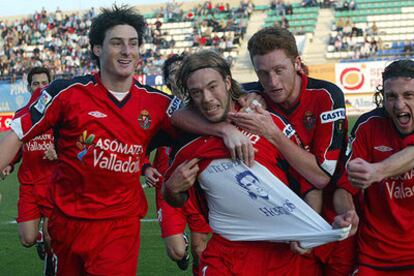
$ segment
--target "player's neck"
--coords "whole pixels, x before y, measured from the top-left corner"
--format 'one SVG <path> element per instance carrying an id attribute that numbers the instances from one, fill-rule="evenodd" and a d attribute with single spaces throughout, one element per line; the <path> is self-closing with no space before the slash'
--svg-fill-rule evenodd
<path id="1" fill-rule="evenodd" d="M 107 89 L 111 91 L 121 92 L 124 91 L 129 92 L 130 89 L 132 84 L 133 76 L 125 77 L 113 76 L 115 75 L 104 73 L 106 72 L 101 71 L 100 73 L 101 75 L 101 79 L 102 83 L 105 87 Z"/>
<path id="2" fill-rule="evenodd" d="M 292 90 L 292 92 L 288 99 L 283 103 L 283 106 L 288 107 L 292 106 L 293 104 L 297 102 L 297 101 L 300 96 L 301 92 L 301 88 L 302 80 L 300 76 L 298 75 L 295 79 L 295 84 Z"/>

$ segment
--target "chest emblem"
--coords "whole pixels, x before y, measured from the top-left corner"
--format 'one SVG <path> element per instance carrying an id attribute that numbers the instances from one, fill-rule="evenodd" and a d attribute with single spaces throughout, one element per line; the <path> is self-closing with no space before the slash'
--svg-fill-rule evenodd
<path id="1" fill-rule="evenodd" d="M 303 120 L 304 125 L 307 130 L 310 130 L 314 128 L 316 123 L 316 118 L 314 114 L 310 111 L 306 111 L 304 115 Z"/>
<path id="2" fill-rule="evenodd" d="M 139 116 L 138 120 L 139 124 L 143 129 L 147 129 L 150 128 L 152 120 L 150 115 L 148 111 L 144 109 L 145 110 L 142 110 L 140 115 Z"/>

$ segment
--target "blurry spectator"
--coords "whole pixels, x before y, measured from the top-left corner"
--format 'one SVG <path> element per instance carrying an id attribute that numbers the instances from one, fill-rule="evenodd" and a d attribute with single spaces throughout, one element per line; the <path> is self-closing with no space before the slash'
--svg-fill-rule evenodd
<path id="1" fill-rule="evenodd" d="M 349 2 L 349 6 L 348 9 L 351 10 L 355 10 L 357 6 L 356 2 L 354 1 L 356 0 L 352 0 Z"/>
<path id="2" fill-rule="evenodd" d="M 369 35 L 378 35 L 378 28 L 375 21 L 373 21 L 372 25 L 367 28 L 366 33 Z"/>
<path id="3" fill-rule="evenodd" d="M 276 10 L 278 15 L 281 16 L 285 16 L 286 14 L 286 8 L 285 4 L 283 0 L 277 0 L 276 5 Z"/>
<path id="4" fill-rule="evenodd" d="M 284 28 L 288 29 L 289 27 L 289 23 L 288 19 L 284 16 L 282 16 L 280 22 L 279 20 L 279 25 L 283 28 Z"/>
<path id="5" fill-rule="evenodd" d="M 406 41 L 404 45 L 403 51 L 406 57 L 411 57 L 414 53 L 414 47 L 412 42 L 410 41 Z"/>
<path id="6" fill-rule="evenodd" d="M 293 6 L 290 4 L 286 4 L 285 7 L 286 15 L 292 15 L 293 13 Z"/>

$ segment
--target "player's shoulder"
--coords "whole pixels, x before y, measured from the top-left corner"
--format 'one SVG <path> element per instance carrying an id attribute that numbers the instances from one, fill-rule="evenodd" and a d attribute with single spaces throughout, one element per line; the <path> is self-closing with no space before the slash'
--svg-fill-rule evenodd
<path id="1" fill-rule="evenodd" d="M 317 92 L 322 92 L 327 96 L 333 101 L 336 103 L 344 105 L 344 95 L 342 90 L 336 85 L 335 84 L 328 81 L 317 79 L 312 78 L 308 78 L 308 83 L 306 88 L 310 93 Z"/>
<path id="2" fill-rule="evenodd" d="M 82 86 L 95 85 L 96 83 L 96 79 L 91 75 L 85 75 L 83 76 L 78 76 L 71 79 L 57 79 L 53 81 L 50 85 L 46 87 L 43 91 L 45 91 L 52 96 L 54 96 L 60 93 L 65 91 L 69 91 L 69 89 L 78 86 Z"/>
<path id="3" fill-rule="evenodd" d="M 382 124 L 385 119 L 386 121 L 388 117 L 384 108 L 376 108 L 372 110 L 363 114 L 359 117 L 355 123 L 353 128 L 351 134 L 355 134 L 355 132 L 363 126 L 368 126 L 376 124 Z"/>
<path id="4" fill-rule="evenodd" d="M 241 86 L 242 90 L 247 93 L 251 93 L 254 92 L 259 93 L 263 91 L 264 89 L 260 82 L 249 82 L 247 83 L 242 83 Z"/>
<path id="5" fill-rule="evenodd" d="M 158 89 L 151 86 L 140 83 L 138 80 L 134 79 L 134 86 L 137 91 L 148 94 L 149 95 L 163 98 L 170 99 L 170 100 L 174 98 L 174 96 L 166 93 Z"/>

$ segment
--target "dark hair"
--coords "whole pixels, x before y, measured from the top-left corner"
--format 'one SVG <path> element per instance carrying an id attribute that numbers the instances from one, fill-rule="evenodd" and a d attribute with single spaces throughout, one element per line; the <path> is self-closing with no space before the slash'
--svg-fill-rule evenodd
<path id="1" fill-rule="evenodd" d="M 28 73 L 27 77 L 28 85 L 30 86 L 32 82 L 33 76 L 33 75 L 42 74 L 46 74 L 48 79 L 49 83 L 51 82 L 51 74 L 49 69 L 45 67 L 33 67 Z"/>
<path id="2" fill-rule="evenodd" d="M 385 81 L 392 78 L 405 77 L 414 78 L 414 61 L 407 59 L 403 59 L 401 60 L 397 60 L 386 66 L 382 75 L 382 85 L 377 86 L 376 91 L 374 94 L 374 103 L 379 107 L 383 106 L 384 86 Z"/>
<path id="3" fill-rule="evenodd" d="M 249 39 L 248 44 L 248 49 L 250 56 L 251 60 L 253 60 L 253 57 L 257 55 L 264 55 L 269 53 L 275 50 L 280 49 L 284 50 L 285 54 L 293 61 L 299 54 L 297 47 L 295 38 L 291 32 L 284 28 L 278 27 L 267 27 L 257 32 Z"/>
<path id="4" fill-rule="evenodd" d="M 172 65 L 177 62 L 183 61 L 185 54 L 183 53 L 179 55 L 178 54 L 174 54 L 167 58 L 164 63 L 163 66 L 162 71 L 163 69 L 163 77 L 167 87 L 171 90 L 171 85 L 169 82 L 170 69 L 171 65 Z"/>
<path id="5" fill-rule="evenodd" d="M 207 68 L 211 68 L 217 71 L 224 79 L 228 76 L 230 76 L 231 82 L 231 86 L 230 93 L 231 99 L 235 101 L 238 100 L 242 93 L 240 86 L 237 81 L 234 80 L 231 75 L 230 66 L 227 62 L 221 55 L 214 51 L 210 50 L 201 50 L 201 51 L 191 54 L 185 57 L 181 66 L 177 74 L 177 85 L 183 94 L 185 98 L 184 102 L 188 101 L 191 105 L 192 101 L 188 91 L 187 82 L 188 79 L 192 73 L 198 70 Z"/>
<path id="6" fill-rule="evenodd" d="M 119 6 L 113 5 L 111 9 L 102 8 L 102 13 L 93 19 L 90 29 L 89 34 L 89 42 L 90 42 L 92 58 L 96 60 L 99 66 L 100 66 L 98 57 L 93 53 L 93 47 L 96 45 L 102 45 L 106 34 L 106 31 L 117 25 L 129 25 L 133 27 L 136 31 L 138 35 L 138 43 L 140 46 L 143 42 L 143 37 L 145 29 L 145 21 L 143 16 L 136 12 L 130 7 L 125 5 Z"/>

